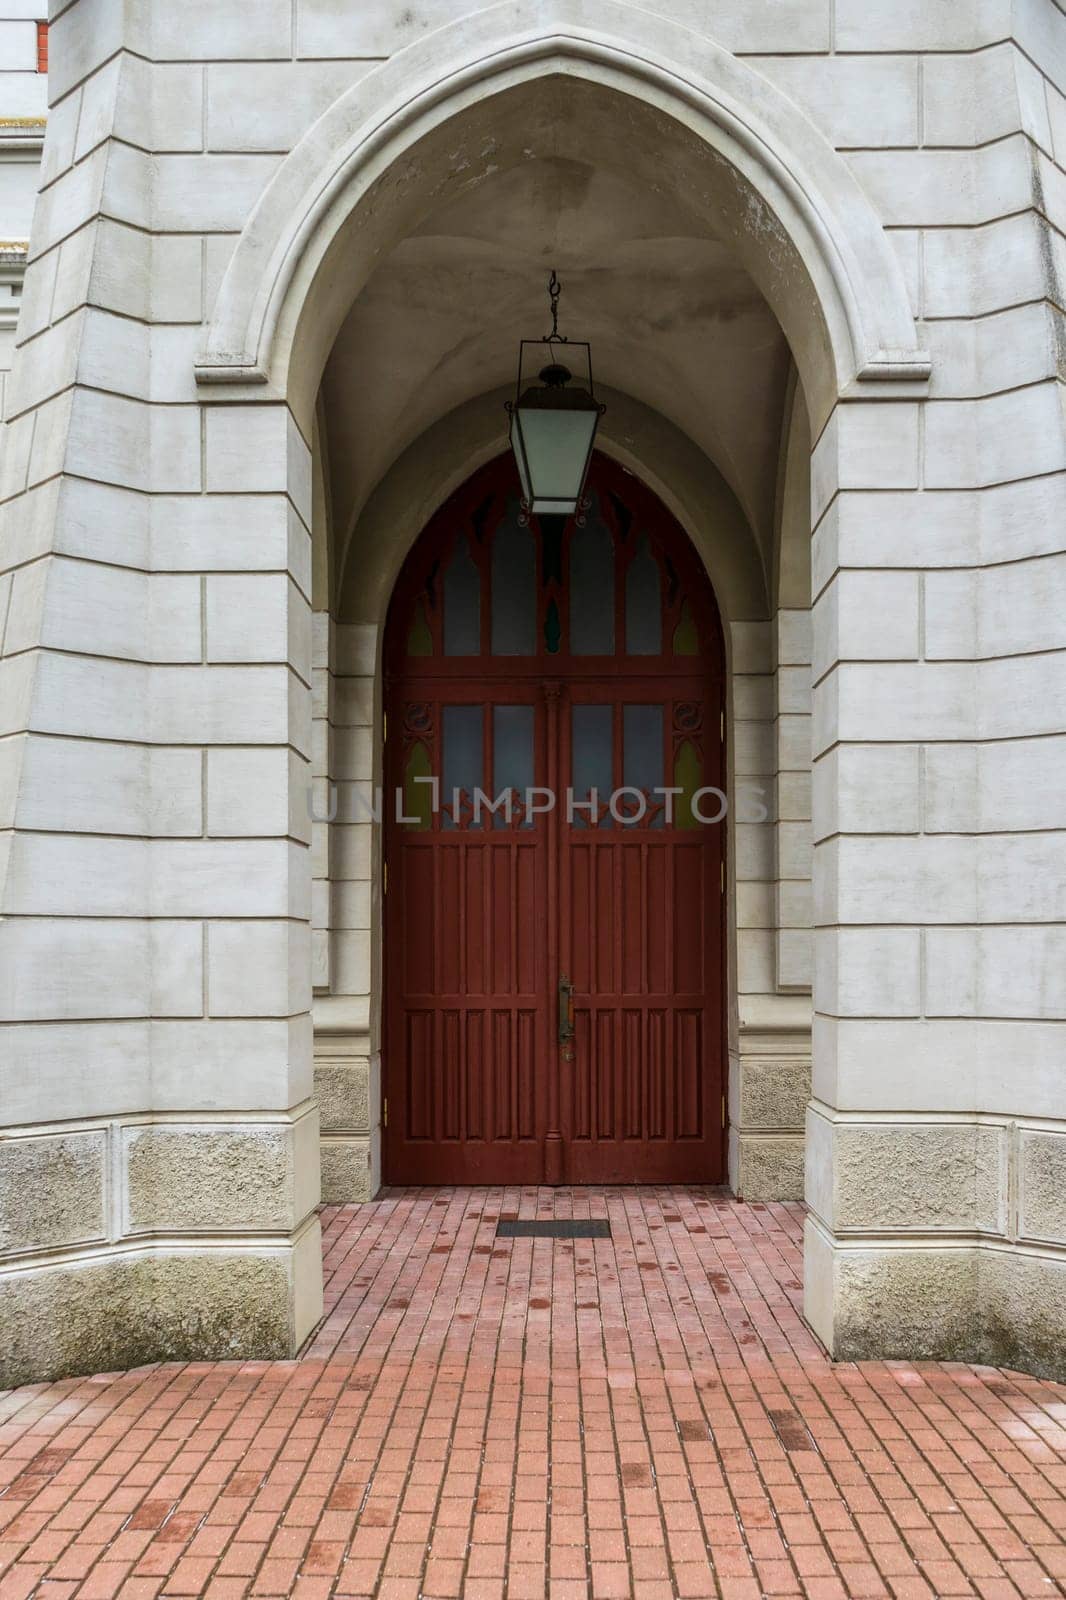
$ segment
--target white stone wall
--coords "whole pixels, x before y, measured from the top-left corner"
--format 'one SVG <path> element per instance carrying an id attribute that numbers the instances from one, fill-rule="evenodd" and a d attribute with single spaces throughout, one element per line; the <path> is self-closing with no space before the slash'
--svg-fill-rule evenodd
<path id="1" fill-rule="evenodd" d="M 1001 11 L 1017 42 L 996 45 L 995 18 L 960 6 L 957 25 L 928 37 L 932 16 L 871 19 L 870 40 L 938 49 L 922 60 L 913 151 L 853 152 L 849 159 L 876 200 L 909 271 L 912 297 L 935 365 L 928 403 L 841 408 L 815 447 L 813 474 L 815 924 L 814 1097 L 808 1123 L 808 1315 L 838 1352 L 983 1353 L 986 1359 L 1061 1370 L 1066 1235 L 1051 1190 L 1066 1177 L 1066 1103 L 1063 1098 L 1065 967 L 1060 922 L 1066 901 L 1062 755 L 1064 628 L 1057 597 L 1066 514 L 1062 363 L 1066 20 L 1057 5 L 1018 5 Z"/>
<path id="2" fill-rule="evenodd" d="M 738 959 L 737 1042 L 730 1059 L 729 1180 L 734 1192 L 752 1201 L 803 1198 L 805 1126 L 811 1083 L 811 805 L 810 430 L 801 386 L 794 371 L 788 385 L 780 442 L 767 624 L 733 626 L 733 726 L 737 766 L 734 803 L 738 826 L 735 847 L 737 949 L 758 953 L 746 972 Z M 763 776 L 741 776 L 744 752 L 758 747 Z"/>
<path id="3" fill-rule="evenodd" d="M 811 1082 L 811 1029 L 810 610 L 779 609 L 772 623 L 735 625 L 733 670 L 737 980 L 737 1046 L 730 1063 L 730 1182 L 735 1192 L 752 1201 L 802 1198 L 804 1190 L 804 1123 Z M 764 674 L 747 674 L 741 668 L 755 664 L 745 649 L 757 641 Z"/>
<path id="4" fill-rule="evenodd" d="M 779 992 L 810 992 L 812 979 L 811 896 L 812 849 L 811 810 L 811 611 L 780 609 L 775 618 L 774 731 L 775 753 L 775 978 Z"/>
<path id="5" fill-rule="evenodd" d="M 730 657 L 732 705 L 727 749 L 733 800 L 732 851 L 733 900 L 728 921 L 735 924 L 736 969 L 731 988 L 732 1021 L 729 1072 L 729 1180 L 734 1192 L 752 1201 L 803 1198 L 804 1114 L 810 1091 L 810 975 L 782 974 L 780 959 L 782 889 L 791 871 L 798 870 L 810 851 L 810 823 L 788 814 L 798 808 L 780 771 L 780 666 L 775 669 L 777 622 L 733 622 Z"/>
<path id="6" fill-rule="evenodd" d="M 304 802 L 311 818 L 312 905 L 311 930 L 312 987 L 315 993 L 329 993 L 331 987 L 334 914 L 332 883 L 336 809 L 334 737 L 335 693 L 334 681 L 335 631 L 333 620 L 328 611 L 316 611 L 312 619 L 312 680 L 313 684 L 310 786 Z"/>
<path id="7" fill-rule="evenodd" d="M 12 1128 L 0 1151 L 11 1178 L 3 1295 L 20 1331 L 5 1348 L 4 1377 L 132 1363 L 145 1354 L 291 1354 L 320 1314 L 318 1119 L 312 1084 L 310 1001 L 310 826 L 304 799 L 311 752 L 310 451 L 284 405 L 200 407 L 191 365 L 228 239 L 276 158 L 220 166 L 204 153 L 198 94 L 204 67 L 170 69 L 115 51 L 117 12 L 79 0 L 53 18 L 51 112 L 8 407 L 3 469 L 0 802 L 2 837 L 0 952 L 4 1116 Z M 57 1178 L 70 1166 L 79 1182 L 57 1202 Z"/>
<path id="8" fill-rule="evenodd" d="M 380 966 L 375 974 L 375 928 L 381 924 L 375 889 L 380 877 L 373 816 L 380 765 L 375 754 L 374 727 L 380 724 L 380 706 L 375 717 L 378 629 L 368 625 L 331 623 L 328 681 L 329 713 L 330 782 L 327 795 L 315 811 L 333 817 L 329 823 L 316 823 L 313 856 L 316 888 L 321 884 L 322 926 L 316 921 L 314 939 L 321 941 L 316 973 L 315 1030 L 315 1086 L 322 1116 L 322 1192 L 325 1201 L 347 1202 L 368 1199 L 380 1187 L 380 1089 L 375 1038 L 379 1026 L 373 995 L 380 986 Z M 326 635 L 326 616 L 317 614 L 316 623 Z M 321 749 L 328 734 L 324 728 L 318 742 Z"/>

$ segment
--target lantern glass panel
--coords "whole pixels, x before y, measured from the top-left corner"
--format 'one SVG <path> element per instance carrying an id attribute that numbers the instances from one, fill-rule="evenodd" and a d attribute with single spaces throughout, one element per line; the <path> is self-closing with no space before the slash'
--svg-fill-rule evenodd
<path id="1" fill-rule="evenodd" d="M 542 512 L 573 512 L 581 495 L 598 419 L 598 411 L 592 407 L 585 409 L 519 405 L 516 415 L 516 453 L 525 500 L 534 514 Z"/>

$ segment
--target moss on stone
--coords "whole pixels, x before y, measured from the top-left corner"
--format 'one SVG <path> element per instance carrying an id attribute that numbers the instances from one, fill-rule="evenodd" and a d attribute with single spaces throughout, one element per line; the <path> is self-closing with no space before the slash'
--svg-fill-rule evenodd
<path id="1" fill-rule="evenodd" d="M 839 1360 L 887 1359 L 950 1360 L 1019 1370 L 1044 1378 L 1066 1381 L 1066 1262 L 1005 1251 L 1003 1250 L 888 1250 L 849 1254 L 839 1265 L 836 1291 L 838 1315 L 832 1354 Z"/>

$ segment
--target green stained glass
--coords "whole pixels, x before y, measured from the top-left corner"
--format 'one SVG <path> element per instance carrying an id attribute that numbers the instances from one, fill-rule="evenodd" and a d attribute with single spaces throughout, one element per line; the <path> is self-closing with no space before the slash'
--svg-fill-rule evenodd
<path id="1" fill-rule="evenodd" d="M 674 655 L 695 656 L 699 654 L 699 640 L 697 627 L 688 601 L 683 604 L 680 618 L 674 633 L 673 642 Z"/>
<path id="2" fill-rule="evenodd" d="M 423 741 L 415 741 L 409 750 L 404 773 L 404 818 L 416 819 L 408 825 L 423 831 L 430 829 L 432 810 L 432 785 L 427 782 L 416 782 L 415 779 L 429 779 L 432 774 L 429 750 Z"/>
<path id="3" fill-rule="evenodd" d="M 407 655 L 415 657 L 427 657 L 432 655 L 433 651 L 432 633 L 427 619 L 424 600 L 420 598 L 416 602 L 414 614 L 407 638 Z"/>
<path id="4" fill-rule="evenodd" d="M 702 786 L 702 763 L 696 746 L 688 739 L 680 744 L 675 756 L 673 784 L 682 792 L 674 798 L 674 824 L 680 829 L 694 829 L 702 825 L 693 810 L 693 798 Z"/>
<path id="5" fill-rule="evenodd" d="M 561 625 L 558 607 L 556 602 L 553 598 L 548 605 L 545 619 L 544 628 L 545 645 L 548 653 L 553 654 L 558 653 L 561 639 Z"/>

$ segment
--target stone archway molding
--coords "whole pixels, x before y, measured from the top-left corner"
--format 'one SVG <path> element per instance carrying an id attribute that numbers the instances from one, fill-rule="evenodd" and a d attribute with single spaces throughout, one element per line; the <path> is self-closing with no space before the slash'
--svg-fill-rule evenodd
<path id="1" fill-rule="evenodd" d="M 840 397 L 863 393 L 868 384 L 924 385 L 931 359 L 920 347 L 899 261 L 869 200 L 842 158 L 798 108 L 754 69 L 678 23 L 618 0 L 503 0 L 451 23 L 399 51 L 342 95 L 304 136 L 274 174 L 245 226 L 223 279 L 195 375 L 201 385 L 270 386 L 274 397 L 289 396 L 298 320 L 327 251 L 372 184 L 386 172 L 398 171 L 418 141 L 466 108 L 506 89 L 552 73 L 585 79 L 636 98 L 691 130 L 739 175 L 741 196 L 734 232 L 753 235 L 753 256 L 785 241 L 799 254 L 814 293 L 813 313 L 823 321 L 831 370 L 818 372 L 796 351 L 806 390 L 822 413 Z M 786 331 L 798 322 L 771 283 L 763 289 Z"/>

